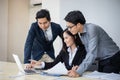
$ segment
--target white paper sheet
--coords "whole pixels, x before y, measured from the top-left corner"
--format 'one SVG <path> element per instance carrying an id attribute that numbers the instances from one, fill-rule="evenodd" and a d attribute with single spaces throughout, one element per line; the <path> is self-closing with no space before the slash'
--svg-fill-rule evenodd
<path id="1" fill-rule="evenodd" d="M 65 68 L 64 64 L 60 62 L 61 63 L 59 63 L 50 69 L 43 71 L 46 73 L 54 75 L 67 75 L 68 70 Z"/>
<path id="2" fill-rule="evenodd" d="M 93 72 L 88 74 L 83 75 L 83 77 L 95 78 L 103 80 L 120 80 L 120 74 L 110 73 L 103 73 L 96 71 Z"/>

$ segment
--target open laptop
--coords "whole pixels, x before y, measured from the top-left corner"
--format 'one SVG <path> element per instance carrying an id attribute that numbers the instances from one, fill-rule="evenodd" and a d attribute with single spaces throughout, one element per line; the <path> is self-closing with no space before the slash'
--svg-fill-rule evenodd
<path id="1" fill-rule="evenodd" d="M 37 74 L 41 73 L 41 70 L 36 70 L 34 69 L 30 70 L 24 69 L 22 65 L 18 56 L 19 55 L 13 54 L 13 57 L 18 67 L 19 71 L 25 74 Z"/>

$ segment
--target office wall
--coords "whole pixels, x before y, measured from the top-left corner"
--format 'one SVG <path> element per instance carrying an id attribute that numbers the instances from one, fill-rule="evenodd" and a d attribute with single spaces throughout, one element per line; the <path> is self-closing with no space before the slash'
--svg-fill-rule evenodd
<path id="1" fill-rule="evenodd" d="M 30 5 L 29 10 L 29 29 L 31 25 L 31 23 L 32 23 L 36 21 L 35 17 L 37 12 L 42 8 L 42 5 L 38 5 L 36 6 Z"/>
<path id="2" fill-rule="evenodd" d="M 23 60 L 23 49 L 26 36 L 28 30 L 29 18 L 29 0 L 0 0 L 0 26 L 1 24 L 0 29 L 0 61 L 13 61 L 13 59 L 12 54 L 14 53 L 19 55 L 21 60 L 21 57 Z"/>
<path id="3" fill-rule="evenodd" d="M 27 33 L 29 26 L 28 27 L 29 21 L 29 0 L 9 0 L 8 5 L 9 6 L 8 11 L 9 16 L 8 17 L 8 37 L 7 41 L 8 39 L 8 43 L 7 48 L 8 46 L 7 52 L 8 50 L 7 55 L 8 55 L 7 57 L 7 61 L 13 61 L 13 59 L 12 54 L 15 53 L 13 54 L 17 54 L 19 55 L 21 60 L 23 61 L 24 49 L 24 45 Z"/>
<path id="4" fill-rule="evenodd" d="M 7 20 L 8 16 L 8 0 L 0 0 L 0 61 L 6 61 L 7 59 L 7 38 L 8 24 L 8 18 Z"/>

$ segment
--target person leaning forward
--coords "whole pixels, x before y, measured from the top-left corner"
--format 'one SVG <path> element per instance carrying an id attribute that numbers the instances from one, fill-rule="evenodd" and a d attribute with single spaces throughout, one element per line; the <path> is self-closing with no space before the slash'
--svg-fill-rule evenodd
<path id="1" fill-rule="evenodd" d="M 117 45 L 107 33 L 98 25 L 91 23 L 86 23 L 85 17 L 84 16 L 81 11 L 77 10 L 73 10 L 75 11 L 70 11 L 66 16 L 64 19 L 65 19 L 68 30 L 73 34 L 79 34 L 80 38 L 81 38 L 82 42 L 85 46 L 87 53 L 87 54 L 84 60 L 83 61 L 76 70 L 70 70 L 69 72 L 69 76 L 76 77 L 81 76 L 95 60 L 97 58 L 99 58 L 100 59 L 98 67 L 98 71 L 100 72 L 111 73 L 111 72 L 118 73 L 120 72 L 120 49 Z"/>
<path id="2" fill-rule="evenodd" d="M 49 56 L 49 58 L 50 59 L 46 61 L 54 60 L 55 58 L 53 44 L 54 40 L 58 37 L 56 36 L 61 36 L 61 34 L 63 31 L 62 27 L 58 24 L 53 22 L 51 22 L 51 18 L 48 10 L 46 9 L 42 9 L 36 13 L 36 22 L 32 23 L 29 31 L 28 34 L 25 45 L 24 50 L 24 63 L 30 63 L 30 61 L 28 60 L 32 59 L 37 60 L 37 61 L 41 59 L 42 57 L 46 58 L 41 60 L 43 60 L 48 59 Z"/>

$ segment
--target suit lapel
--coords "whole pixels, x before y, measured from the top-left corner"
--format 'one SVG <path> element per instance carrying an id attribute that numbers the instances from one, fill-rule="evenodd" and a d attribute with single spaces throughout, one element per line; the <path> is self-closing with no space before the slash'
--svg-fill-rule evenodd
<path id="1" fill-rule="evenodd" d="M 51 28 L 53 39 L 54 41 L 55 35 L 55 30 L 56 30 L 51 23 Z"/>
<path id="2" fill-rule="evenodd" d="M 74 64 L 78 63 L 78 59 L 80 58 L 80 53 L 78 51 L 78 49 L 73 59 L 72 64 L 72 65 L 76 65 Z"/>

